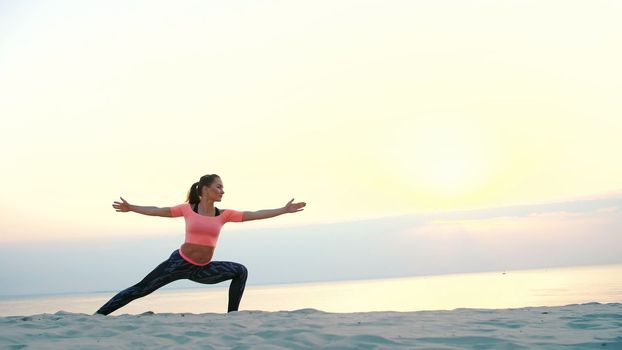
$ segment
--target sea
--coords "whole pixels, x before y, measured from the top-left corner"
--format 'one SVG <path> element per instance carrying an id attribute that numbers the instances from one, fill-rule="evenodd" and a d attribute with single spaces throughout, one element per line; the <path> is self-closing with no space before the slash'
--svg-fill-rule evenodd
<path id="1" fill-rule="evenodd" d="M 312 309 L 333 313 L 388 311 L 452 310 L 465 308 L 486 309 L 500 309 L 592 303 L 622 303 L 622 264 L 605 265 L 454 274 L 383 279 L 264 285 L 247 284 L 240 310 L 285 311 Z M 162 289 L 132 302 L 110 315 L 153 313 L 186 313 L 191 314 L 226 313 L 228 281 L 219 285 L 180 289 Z M 56 313 L 60 311 L 75 313 L 92 314 L 118 291 L 55 295 L 17 296 L 0 297 L 0 316 L 21 316 Z"/>

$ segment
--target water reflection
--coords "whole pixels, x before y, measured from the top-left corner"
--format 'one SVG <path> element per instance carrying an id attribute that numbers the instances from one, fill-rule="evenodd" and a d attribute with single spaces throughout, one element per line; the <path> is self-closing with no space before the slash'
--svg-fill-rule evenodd
<path id="1" fill-rule="evenodd" d="M 622 265 L 598 266 L 447 275 L 375 280 L 260 286 L 248 285 L 241 307 L 242 310 L 278 311 L 311 308 L 329 312 L 448 310 L 459 308 L 515 308 L 531 306 L 558 306 L 578 303 L 597 302 L 603 303 L 622 302 Z M 224 283 L 221 288 L 207 288 L 180 290 L 160 290 L 144 298 L 136 300 L 112 315 L 117 315 L 125 313 L 138 314 L 146 311 L 184 313 L 226 313 L 227 290 Z M 46 312 L 52 313 L 60 310 L 91 314 L 113 294 L 97 294 L 13 299 L 0 299 L 0 316 L 15 315 L 29 315 Z"/>

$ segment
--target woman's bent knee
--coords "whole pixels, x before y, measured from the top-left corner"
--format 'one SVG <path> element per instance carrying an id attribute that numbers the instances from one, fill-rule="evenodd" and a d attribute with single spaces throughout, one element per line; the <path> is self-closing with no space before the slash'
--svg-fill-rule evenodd
<path id="1" fill-rule="evenodd" d="M 240 264 L 239 270 L 239 274 L 240 278 L 245 279 L 246 279 L 248 275 L 248 271 L 246 267 L 245 266 Z"/>

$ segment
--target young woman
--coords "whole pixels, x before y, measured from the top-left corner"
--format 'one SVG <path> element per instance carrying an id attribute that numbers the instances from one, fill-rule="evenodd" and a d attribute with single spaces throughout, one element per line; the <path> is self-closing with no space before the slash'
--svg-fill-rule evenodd
<path id="1" fill-rule="evenodd" d="M 232 279 L 229 290 L 228 312 L 237 311 L 243 294 L 247 277 L 247 270 L 243 265 L 234 262 L 212 261 L 213 255 L 221 228 L 227 222 L 239 222 L 269 218 L 288 213 L 302 211 L 306 204 L 305 202 L 293 203 L 293 198 L 284 207 L 276 209 L 242 212 L 230 209 L 217 209 L 214 202 L 220 202 L 224 194 L 223 183 L 217 174 L 201 176 L 199 182 L 193 184 L 188 193 L 187 203 L 165 208 L 131 205 L 121 197 L 121 202 L 114 202 L 113 207 L 118 213 L 131 211 L 146 215 L 168 217 L 184 217 L 186 224 L 185 241 L 180 249 L 174 251 L 169 258 L 158 266 L 139 283 L 120 292 L 100 308 L 96 313 L 107 315 L 134 300 L 147 295 L 167 284 L 180 279 L 186 279 L 205 284 L 213 284 Z"/>

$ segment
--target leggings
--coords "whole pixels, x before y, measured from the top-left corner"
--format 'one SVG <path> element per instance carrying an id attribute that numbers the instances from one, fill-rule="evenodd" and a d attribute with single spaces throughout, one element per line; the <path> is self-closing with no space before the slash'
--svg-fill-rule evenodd
<path id="1" fill-rule="evenodd" d="M 153 292 L 159 288 L 176 280 L 183 279 L 189 279 L 196 282 L 206 284 L 215 284 L 228 280 L 232 280 L 229 290 L 228 312 L 237 311 L 243 294 L 247 278 L 247 270 L 242 264 L 231 262 L 213 261 L 206 265 L 202 266 L 194 265 L 184 260 L 181 256 L 178 250 L 175 250 L 168 259 L 160 264 L 141 281 L 135 285 L 120 292 L 111 299 L 95 313 L 100 314 L 107 315 L 136 299 L 147 295 Z"/>

